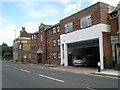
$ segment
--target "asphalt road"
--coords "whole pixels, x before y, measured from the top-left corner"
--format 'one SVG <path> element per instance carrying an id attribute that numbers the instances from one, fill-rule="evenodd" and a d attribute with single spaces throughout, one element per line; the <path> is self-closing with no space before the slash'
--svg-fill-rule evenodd
<path id="1" fill-rule="evenodd" d="M 106 77 L 94 76 L 95 75 L 80 74 L 68 72 L 53 70 L 40 66 L 39 67 L 32 65 L 27 65 L 19 64 L 9 63 L 3 62 L 2 67 L 2 88 L 87 88 L 89 90 L 96 88 L 118 88 L 118 79 Z"/>

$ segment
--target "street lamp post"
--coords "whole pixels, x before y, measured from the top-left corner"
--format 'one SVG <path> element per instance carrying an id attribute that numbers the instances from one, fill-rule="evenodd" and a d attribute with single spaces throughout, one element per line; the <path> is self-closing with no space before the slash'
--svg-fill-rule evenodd
<path id="1" fill-rule="evenodd" d="M 15 32 L 15 40 L 16 38 L 16 30 L 14 30 Z"/>

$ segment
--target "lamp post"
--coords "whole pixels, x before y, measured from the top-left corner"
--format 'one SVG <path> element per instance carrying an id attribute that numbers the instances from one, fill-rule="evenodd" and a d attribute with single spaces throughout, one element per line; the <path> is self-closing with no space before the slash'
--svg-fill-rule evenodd
<path id="1" fill-rule="evenodd" d="M 14 30 L 15 32 L 15 40 L 16 38 L 16 30 Z"/>

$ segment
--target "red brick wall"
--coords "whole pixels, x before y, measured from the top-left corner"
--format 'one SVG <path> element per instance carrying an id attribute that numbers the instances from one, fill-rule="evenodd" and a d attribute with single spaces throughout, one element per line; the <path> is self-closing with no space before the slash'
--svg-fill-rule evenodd
<path id="1" fill-rule="evenodd" d="M 112 62 L 113 64 L 112 60 L 112 56 L 111 52 L 112 52 L 110 38 L 110 33 L 105 33 L 104 31 L 103 36 L 103 44 L 104 58 L 104 62 L 105 68 L 112 68 L 113 65 Z"/>
<path id="2" fill-rule="evenodd" d="M 60 39 L 60 32 L 57 32 L 57 26 L 55 26 L 51 28 L 52 29 L 47 30 L 47 41 L 50 41 L 50 46 L 47 46 L 47 59 L 47 63 L 52 64 L 60 64 L 60 60 L 58 58 L 58 54 L 60 51 L 60 46 L 59 48 L 57 40 Z M 56 45 L 54 48 L 53 44 L 53 40 L 56 40 Z M 53 59 L 53 53 L 56 53 L 56 59 Z M 56 33 L 53 33 L 53 28 L 55 27 L 56 29 Z M 48 54 L 49 56 L 48 52 L 49 53 L 51 53 L 50 58 L 48 58 Z M 49 35 L 48 33 L 49 31 Z"/>
<path id="3" fill-rule="evenodd" d="M 112 18 L 114 19 L 109 19 L 109 23 L 111 28 L 111 35 L 114 36 L 116 35 L 119 29 L 118 26 L 118 18 Z"/>
<path id="4" fill-rule="evenodd" d="M 92 25 L 95 25 L 101 23 L 108 24 L 108 19 L 107 15 L 108 9 L 108 5 L 103 3 L 98 3 L 96 4 L 91 6 L 83 10 L 81 10 L 81 11 L 74 14 L 60 21 L 60 26 L 61 32 L 59 33 L 64 34 L 65 33 L 64 30 L 64 25 L 68 23 L 69 22 L 73 22 L 73 26 L 74 24 L 73 29 L 74 31 L 80 29 L 78 30 L 82 29 L 80 27 L 80 19 L 88 15 L 91 15 L 92 21 Z M 77 25 L 79 26 L 76 26 Z"/>

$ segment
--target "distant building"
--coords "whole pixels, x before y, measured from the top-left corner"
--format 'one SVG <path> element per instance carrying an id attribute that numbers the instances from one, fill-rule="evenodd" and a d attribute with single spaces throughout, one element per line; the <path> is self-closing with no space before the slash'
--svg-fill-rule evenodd
<path id="1" fill-rule="evenodd" d="M 35 32 L 36 33 L 31 34 L 31 62 L 34 63 L 40 63 L 44 64 L 47 63 L 47 52 L 46 49 L 47 51 L 46 40 L 47 42 L 46 37 L 46 29 L 52 26 L 50 25 L 41 24 L 39 27 L 39 31 Z"/>
<path id="2" fill-rule="evenodd" d="M 14 62 L 21 62 L 25 64 L 28 63 L 30 63 L 31 56 L 30 51 L 31 50 L 30 45 L 30 33 L 28 33 L 26 32 L 24 27 L 22 27 L 22 31 L 20 31 L 20 37 L 16 38 L 13 43 L 13 58 Z"/>

